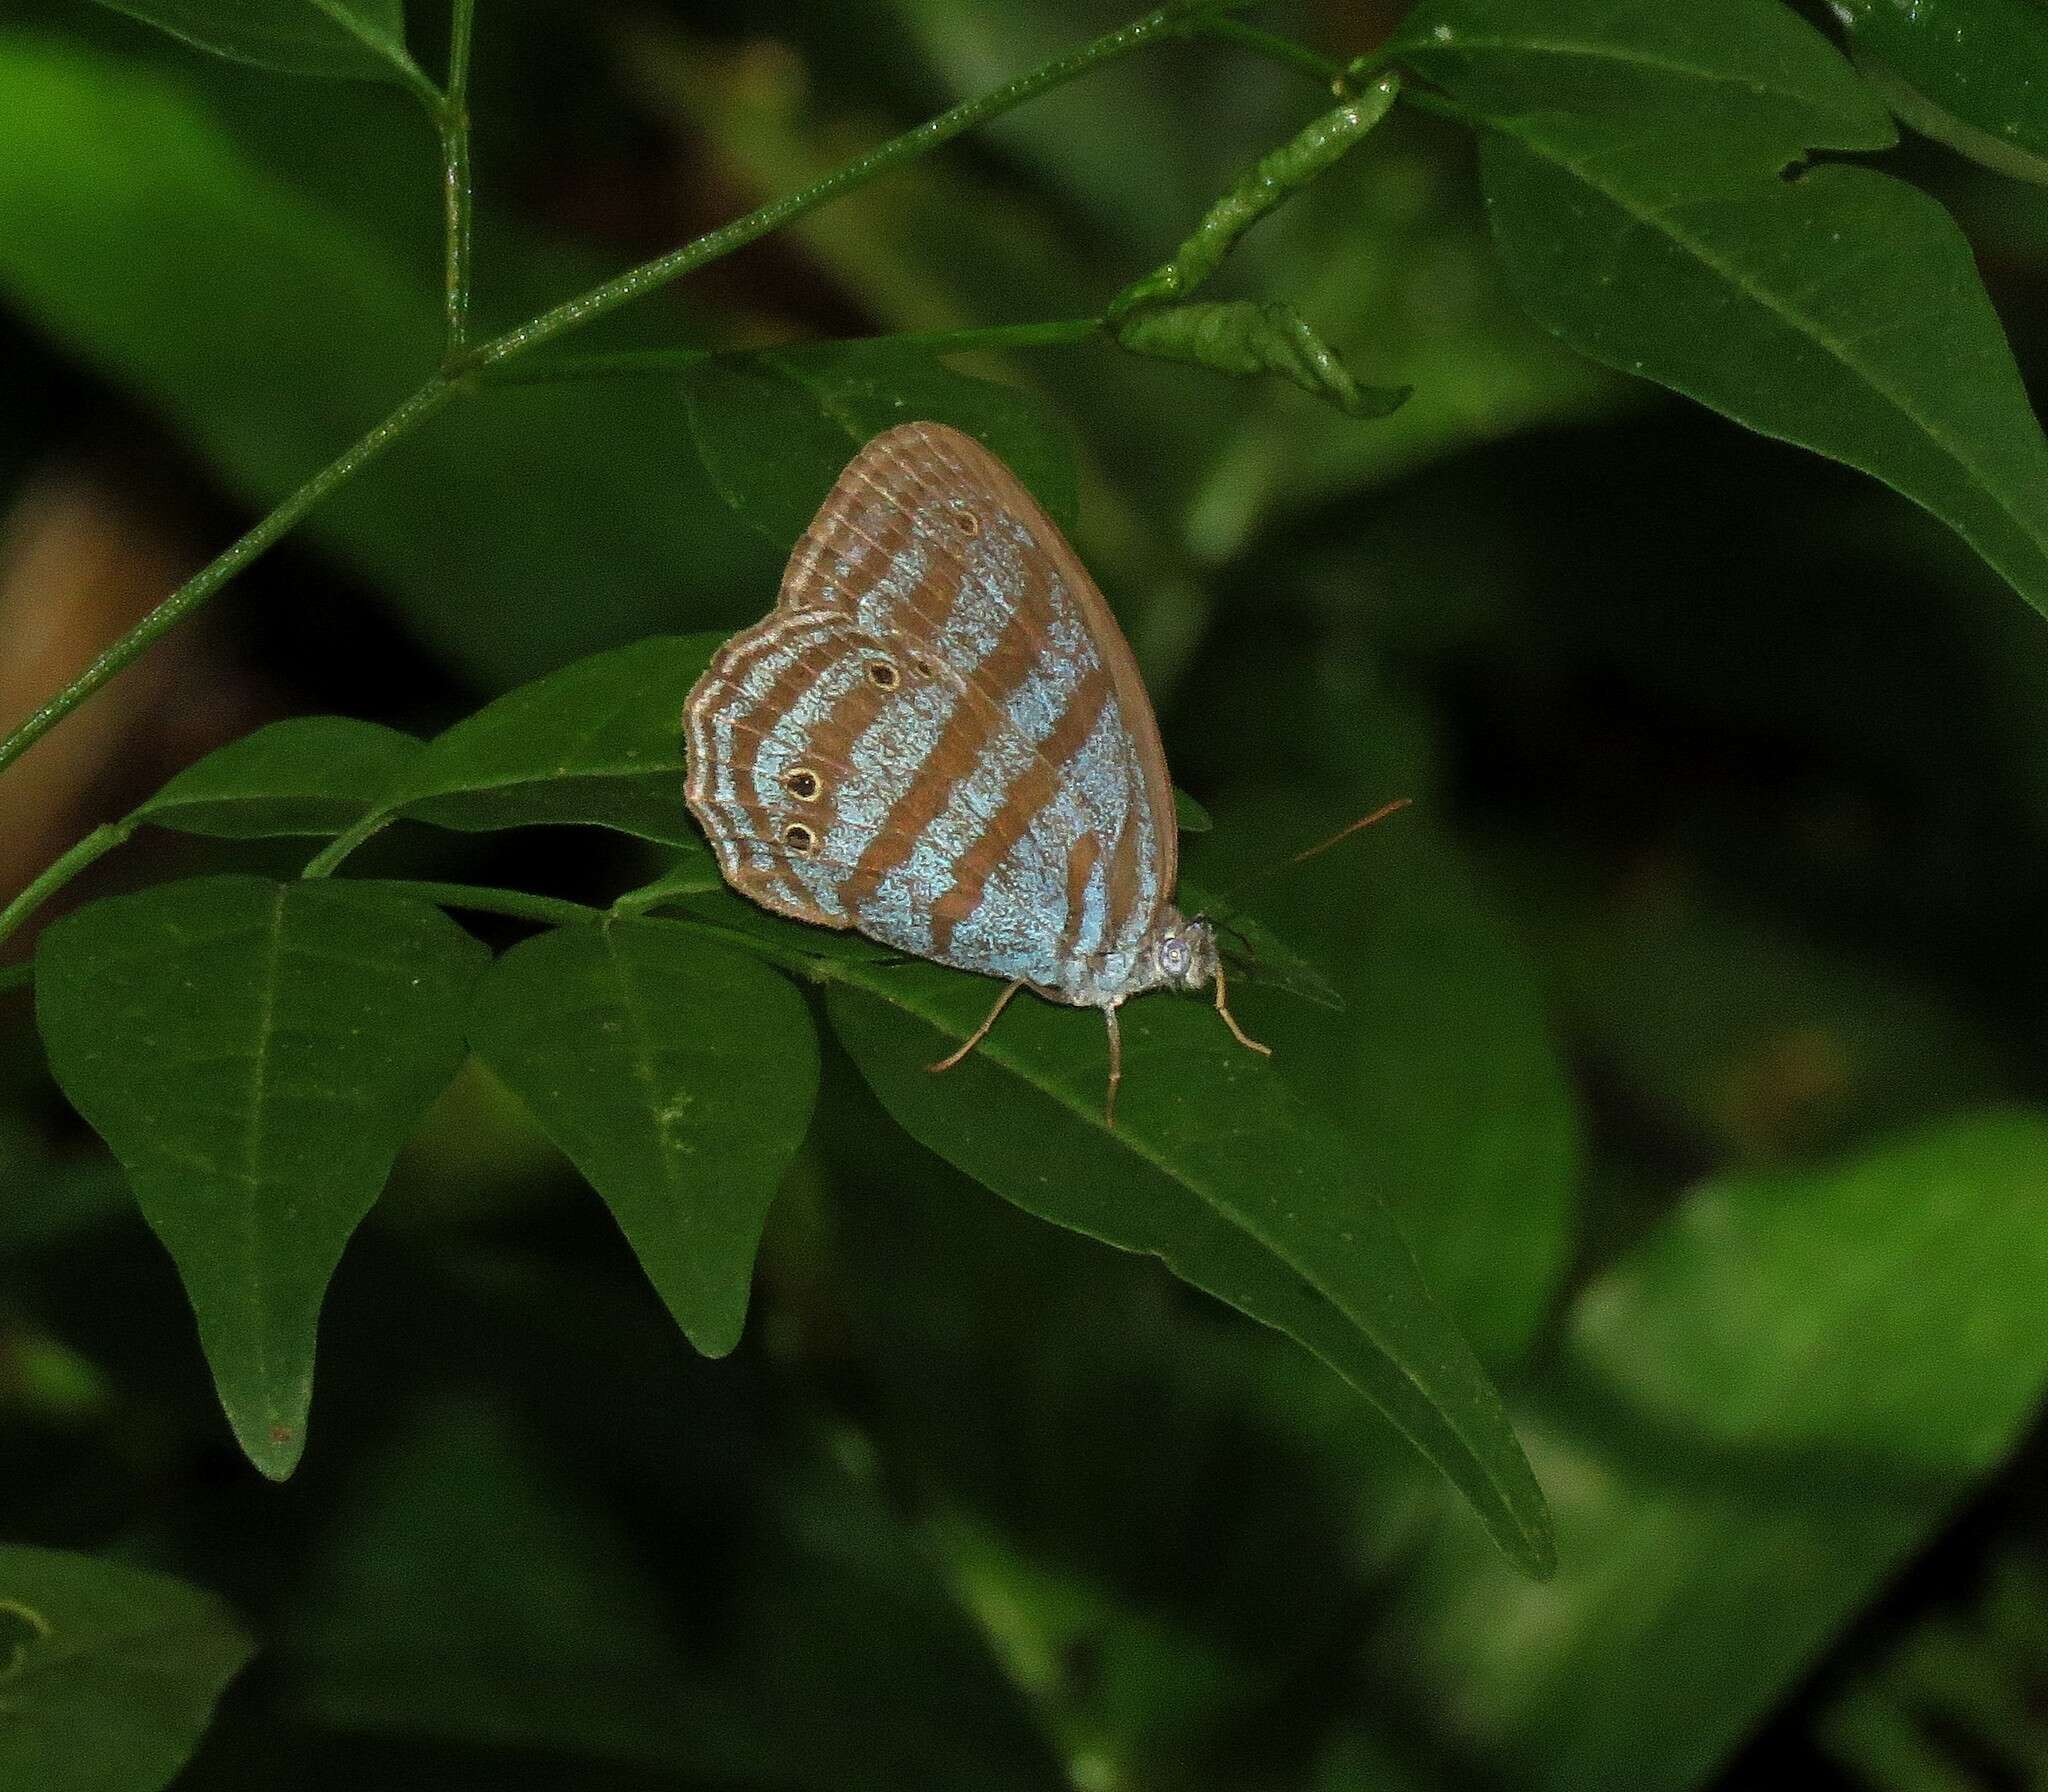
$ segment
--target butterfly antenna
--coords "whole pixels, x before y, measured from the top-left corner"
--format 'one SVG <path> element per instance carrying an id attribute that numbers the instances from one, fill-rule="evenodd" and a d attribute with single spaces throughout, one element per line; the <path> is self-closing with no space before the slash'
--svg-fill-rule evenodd
<path id="1" fill-rule="evenodd" d="M 1246 891 L 1287 870 L 1321 855 L 1351 836 L 1386 819 L 1411 805 L 1413 798 L 1401 797 L 1389 801 L 1370 813 L 1349 823 L 1328 837 L 1282 861 L 1263 867 L 1237 883 L 1217 899 L 1217 908 L 1233 908 Z"/>

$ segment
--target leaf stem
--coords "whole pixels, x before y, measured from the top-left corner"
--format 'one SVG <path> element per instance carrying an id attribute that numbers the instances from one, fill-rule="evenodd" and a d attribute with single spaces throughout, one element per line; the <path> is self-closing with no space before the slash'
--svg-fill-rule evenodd
<path id="1" fill-rule="evenodd" d="M 318 472 L 95 659 L 90 666 L 0 741 L 0 772 L 6 769 L 62 719 L 101 689 L 167 631 L 210 598 L 235 575 L 261 555 L 334 490 L 448 402 L 458 387 L 436 374 L 328 466 Z"/>
<path id="2" fill-rule="evenodd" d="M 134 831 L 137 823 L 128 820 L 100 825 L 55 861 L 0 911 L 0 942 L 4 942 L 58 890 L 100 857 L 126 841 Z"/>
<path id="3" fill-rule="evenodd" d="M 453 364 L 467 347 L 471 280 L 473 209 L 468 98 L 475 0 L 453 0 L 447 92 L 435 113 L 441 148 L 445 243 L 444 288 L 445 292 L 446 364 Z"/>
<path id="4" fill-rule="evenodd" d="M 811 354 L 881 344 L 938 354 L 1025 349 L 1076 344 L 1100 335 L 1105 327 L 1100 318 L 1085 318 L 796 342 L 755 351 L 726 351 L 679 347 L 542 358 L 531 365 L 512 363 L 490 371 L 491 383 L 522 384 L 639 376 L 671 376 L 685 372 L 721 352 L 762 352 L 799 359 Z"/>
<path id="5" fill-rule="evenodd" d="M 586 325 L 637 298 L 728 254 L 982 123 L 1161 37 L 1201 32 L 1224 11 L 1248 4 L 1250 0 L 1174 0 L 1137 20 L 914 127 L 802 189 L 643 264 L 516 327 L 475 350 L 470 364 L 486 369 Z"/>
<path id="6" fill-rule="evenodd" d="M 351 887 L 360 884 L 414 896 L 440 906 L 500 914 L 546 925 L 586 925 L 606 920 L 608 911 L 577 902 L 498 887 L 404 879 L 347 880 Z"/>

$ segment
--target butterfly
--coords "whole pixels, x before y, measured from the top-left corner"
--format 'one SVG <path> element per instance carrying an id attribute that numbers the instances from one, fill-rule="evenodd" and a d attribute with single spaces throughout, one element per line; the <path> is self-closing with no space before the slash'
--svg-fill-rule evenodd
<path id="1" fill-rule="evenodd" d="M 963 432 L 930 421 L 901 424 L 874 438 L 847 464 L 789 560 L 773 610 L 723 644 L 686 699 L 687 798 L 729 885 L 768 909 L 821 926 L 855 930 L 904 953 L 1004 979 L 1006 986 L 974 1034 L 931 1070 L 948 1070 L 981 1043 L 1018 990 L 1103 1012 L 1110 1042 L 1105 1121 L 1111 1125 L 1122 1068 L 1117 1007 L 1147 989 L 1215 987 L 1215 1007 L 1241 1045 L 1270 1056 L 1230 1014 L 1213 925 L 1174 906 L 1178 837 L 1173 792 L 1156 721 L 1132 653 L 1104 598 L 1055 524 L 1001 460 Z"/>

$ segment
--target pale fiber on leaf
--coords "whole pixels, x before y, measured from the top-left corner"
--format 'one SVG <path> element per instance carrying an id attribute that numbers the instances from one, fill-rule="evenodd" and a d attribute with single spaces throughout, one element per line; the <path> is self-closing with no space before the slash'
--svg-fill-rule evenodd
<path id="1" fill-rule="evenodd" d="M 327 1284 L 353 1231 L 379 1195 L 399 1148 L 462 1064 L 469 989 L 489 959 L 483 947 L 433 908 L 386 893 L 333 882 L 285 884 L 231 875 L 173 883 L 95 904 L 50 927 L 39 942 L 37 1017 L 57 1083 L 122 1162 L 146 1218 L 177 1262 L 228 1419 L 249 1458 L 274 1479 L 290 1474 L 304 1446 L 317 1323 Z"/>

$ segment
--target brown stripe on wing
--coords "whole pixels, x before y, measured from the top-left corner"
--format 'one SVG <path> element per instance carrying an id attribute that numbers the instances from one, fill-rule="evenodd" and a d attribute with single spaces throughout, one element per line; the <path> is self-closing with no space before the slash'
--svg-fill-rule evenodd
<path id="1" fill-rule="evenodd" d="M 954 872 L 954 881 L 934 905 L 932 931 L 934 957 L 948 949 L 954 929 L 978 907 L 988 879 L 1030 827 L 1037 814 L 1056 796 L 1064 769 L 1087 739 L 1111 696 L 1110 678 L 1099 669 L 1086 674 L 1073 691 L 1039 752 L 1011 786 L 993 818 L 963 856 Z"/>
<path id="2" fill-rule="evenodd" d="M 1058 952 L 1061 961 L 1069 961 L 1075 956 L 1080 930 L 1085 920 L 1085 906 L 1088 883 L 1101 856 L 1102 844 L 1100 835 L 1092 828 L 1077 834 L 1069 845 L 1066 868 L 1066 890 L 1067 916 L 1059 940 Z"/>
<path id="3" fill-rule="evenodd" d="M 1126 929 L 1145 897 L 1139 859 L 1140 829 L 1137 805 L 1135 801 L 1127 811 L 1113 850 L 1107 881 L 1107 900 L 1103 933 L 1097 949 L 1110 947 L 1122 941 Z M 1150 894 L 1155 907 L 1161 895 L 1155 891 Z M 1148 924 L 1152 918 L 1149 912 L 1143 918 Z"/>
<path id="4" fill-rule="evenodd" d="M 819 618 L 772 614 L 762 622 L 733 636 L 717 651 L 685 700 L 684 718 L 689 750 L 686 772 L 686 795 L 694 808 L 713 800 L 716 759 L 711 735 L 714 721 L 756 713 L 757 705 L 740 702 L 745 679 L 756 661 L 800 632 L 819 632 Z"/>
<path id="5" fill-rule="evenodd" d="M 995 699 L 986 707 L 957 704 L 915 776 L 890 809 L 841 893 L 850 910 L 865 905 L 883 879 L 907 860 L 921 834 L 946 808 L 955 786 L 973 772 L 1001 713 L 1001 703 L 1024 679 L 1036 663 L 1042 642 L 1034 618 L 1020 612 L 1010 615 L 991 653 L 969 676 Z"/>

